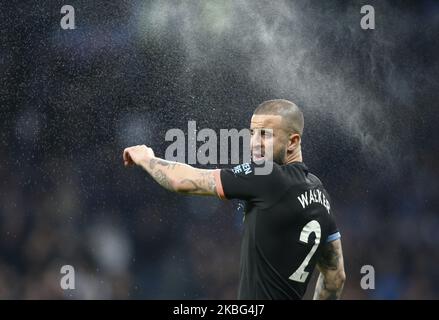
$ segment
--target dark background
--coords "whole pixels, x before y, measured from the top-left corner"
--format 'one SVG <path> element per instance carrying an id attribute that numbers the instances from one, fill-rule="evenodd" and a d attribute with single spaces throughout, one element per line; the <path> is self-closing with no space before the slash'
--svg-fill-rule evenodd
<path id="1" fill-rule="evenodd" d="M 347 276 L 343 299 L 422 299 L 439 297 L 438 136 L 437 132 L 439 3 L 435 1 L 324 1 L 111 1 L 72 1 L 2 1 L 0 21 L 0 299 L 40 299 L 65 298 L 96 299 L 236 299 L 242 213 L 237 202 L 177 195 L 163 190 L 139 169 L 124 169 L 121 158 L 123 148 L 135 144 L 148 144 L 162 157 L 169 143 L 164 140 L 167 129 L 179 128 L 186 132 L 188 120 L 195 120 L 199 128 L 247 128 L 254 108 L 265 99 L 284 98 L 296 102 L 306 114 L 303 150 L 305 164 L 327 185 L 342 236 Z M 60 267 L 69 264 L 76 269 L 76 290 L 60 290 Z M 365 4 L 375 6 L 376 30 L 360 29 L 360 7 Z M 65 3 L 75 7 L 76 30 L 62 30 L 60 9 Z M 361 290 L 361 266 L 373 265 L 376 275 L 375 290 Z M 306 298 L 311 296 L 315 285 L 311 282 Z"/>

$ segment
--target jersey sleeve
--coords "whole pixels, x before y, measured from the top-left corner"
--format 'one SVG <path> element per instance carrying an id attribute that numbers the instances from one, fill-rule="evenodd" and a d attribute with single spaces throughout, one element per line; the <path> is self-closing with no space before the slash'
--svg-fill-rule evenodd
<path id="1" fill-rule="evenodd" d="M 217 192 L 220 198 L 225 199 L 235 199 L 250 200 L 260 198 L 269 193 L 270 188 L 275 188 L 273 181 L 274 177 L 273 171 L 272 173 L 265 175 L 254 174 L 257 164 L 253 163 L 245 163 L 238 165 L 231 169 L 223 169 L 215 171 L 216 184 Z"/>
<path id="2" fill-rule="evenodd" d="M 334 218 L 331 213 L 331 215 L 329 221 L 329 231 L 328 236 L 326 240 L 327 243 L 334 241 L 341 238 L 341 235 L 338 229 Z"/>
<path id="3" fill-rule="evenodd" d="M 341 238 L 341 235 L 337 226 L 336 221 L 334 214 L 332 210 L 330 210 L 329 218 L 328 231 L 328 236 L 326 240 L 327 243 L 334 241 Z M 325 192 L 327 197 L 330 201 L 331 202 L 330 196 Z"/>

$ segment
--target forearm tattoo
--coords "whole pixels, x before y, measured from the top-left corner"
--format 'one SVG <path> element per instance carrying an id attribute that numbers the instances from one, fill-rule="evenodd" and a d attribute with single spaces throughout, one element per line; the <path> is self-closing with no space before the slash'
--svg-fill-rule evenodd
<path id="1" fill-rule="evenodd" d="M 216 183 L 214 178 L 212 174 L 210 173 L 201 173 L 199 177 L 196 179 L 184 179 L 181 183 L 187 185 L 186 192 L 191 193 L 204 193 L 202 192 L 216 193 Z"/>
<path id="2" fill-rule="evenodd" d="M 324 299 L 331 300 L 340 298 L 343 289 L 345 277 L 343 267 L 340 260 L 342 259 L 341 245 L 334 245 L 334 243 L 327 243 L 323 249 L 318 262 L 319 267 L 324 270 L 319 276 L 316 286 L 314 295 L 314 299 Z"/>
<path id="3" fill-rule="evenodd" d="M 149 163 L 149 166 L 153 171 L 157 164 L 171 169 L 175 168 L 175 167 L 177 163 L 173 162 L 166 161 L 166 160 L 159 159 L 153 158 L 155 159 L 151 159 Z"/>
<path id="4" fill-rule="evenodd" d="M 171 180 L 165 171 L 174 169 L 177 164 L 177 163 L 166 161 L 161 159 L 153 158 L 154 159 L 150 159 L 147 170 L 156 182 L 160 184 L 160 185 L 168 190 L 173 191 L 174 191 L 173 184 L 172 186 Z"/>
<path id="5" fill-rule="evenodd" d="M 192 178 L 181 178 L 182 174 L 182 171 L 176 171 L 177 169 L 182 170 L 187 170 L 187 166 L 176 162 L 172 162 L 156 158 L 152 158 L 149 162 L 146 169 L 153 178 L 157 182 L 163 187 L 171 191 L 195 194 L 216 194 L 216 185 L 214 175 L 210 172 L 199 172 L 195 171 L 195 173 L 191 174 Z M 176 190 L 173 181 L 178 183 L 180 189 Z"/>
<path id="6" fill-rule="evenodd" d="M 333 248 L 331 244 L 327 244 L 325 248 L 323 248 L 321 255 L 318 262 L 319 264 L 320 265 L 326 269 L 331 270 L 337 270 L 337 269 L 339 265 L 339 258 L 340 260 L 339 254 L 336 249 Z"/>
<path id="7" fill-rule="evenodd" d="M 163 171 L 159 169 L 157 169 L 152 176 L 160 185 L 168 190 L 173 191 L 173 187 L 165 173 L 163 173 Z"/>

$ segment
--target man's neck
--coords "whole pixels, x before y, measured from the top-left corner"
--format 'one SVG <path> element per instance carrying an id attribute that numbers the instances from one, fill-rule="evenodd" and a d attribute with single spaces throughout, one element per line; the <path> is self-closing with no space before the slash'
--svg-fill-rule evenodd
<path id="1" fill-rule="evenodd" d="M 295 162 L 303 162 L 301 148 L 299 148 L 290 154 L 286 156 L 286 159 L 285 164 L 289 164 Z"/>

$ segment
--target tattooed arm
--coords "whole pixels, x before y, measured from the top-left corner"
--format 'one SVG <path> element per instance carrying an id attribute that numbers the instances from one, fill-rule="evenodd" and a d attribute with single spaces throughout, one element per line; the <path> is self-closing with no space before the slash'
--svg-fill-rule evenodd
<path id="1" fill-rule="evenodd" d="M 346 277 L 344 269 L 344 265 L 341 242 L 339 239 L 325 244 L 325 245 L 317 263 L 317 268 L 319 269 L 320 273 L 316 286 L 314 294 L 314 300 L 322 300 L 339 299 L 341 295 Z"/>
<path id="2" fill-rule="evenodd" d="M 204 195 L 217 195 L 216 190 L 216 185 L 214 173 L 215 170 L 198 169 L 188 165 L 180 163 L 168 161 L 158 158 L 152 158 L 142 166 L 154 179 L 157 182 L 163 187 L 171 191 L 180 193 Z"/>
<path id="3" fill-rule="evenodd" d="M 215 175 L 215 170 L 198 169 L 188 165 L 156 158 L 151 148 L 142 145 L 124 149 L 123 157 L 125 165 L 139 165 L 149 173 L 153 179 L 163 187 L 170 191 L 189 194 L 208 195 L 217 195 Z"/>

